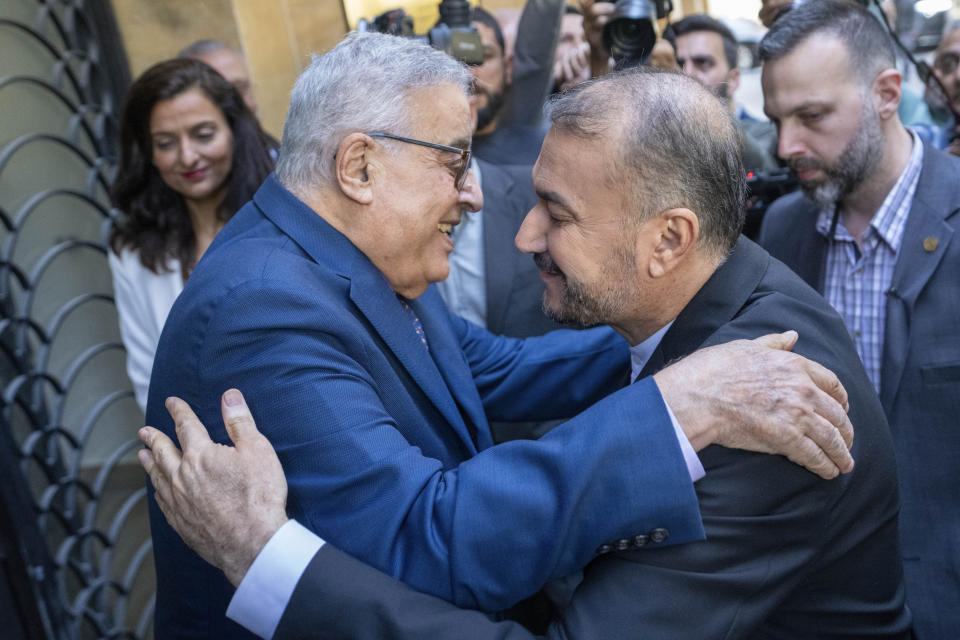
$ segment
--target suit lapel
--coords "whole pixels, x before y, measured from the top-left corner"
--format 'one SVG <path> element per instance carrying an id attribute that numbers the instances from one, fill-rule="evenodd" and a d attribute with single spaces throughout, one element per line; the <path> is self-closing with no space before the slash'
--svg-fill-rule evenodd
<path id="1" fill-rule="evenodd" d="M 348 239 L 283 187 L 271 175 L 254 197 L 260 211 L 319 264 L 326 265 L 349 281 L 349 297 L 403 367 L 463 441 L 469 451 L 475 452 L 476 448 L 449 389 L 428 350 L 423 347 L 408 316 L 383 275 Z M 445 330 L 436 327 L 425 317 L 421 317 L 431 348 L 435 339 L 443 345 Z M 411 306 L 420 317 L 420 308 Z"/>
<path id="2" fill-rule="evenodd" d="M 766 272 L 768 256 L 765 251 L 751 241 L 741 236 L 727 260 L 718 268 L 684 308 L 666 333 L 642 371 L 640 377 L 652 375 L 671 362 L 687 355 L 696 349 L 721 327 L 735 317 L 747 302 Z"/>
<path id="3" fill-rule="evenodd" d="M 944 221 L 960 210 L 960 201 L 956 189 L 958 177 L 953 162 L 938 152 L 925 148 L 922 170 L 906 224 L 887 300 L 881 382 L 881 395 L 885 411 L 890 412 L 902 376 L 910 341 L 910 318 L 917 299 L 938 267 L 952 239 L 952 227 Z M 936 247 L 931 252 L 929 239 L 935 239 Z"/>
<path id="4" fill-rule="evenodd" d="M 789 263 L 796 266 L 795 272 L 811 287 L 822 293 L 825 285 L 825 262 L 827 246 L 826 238 L 819 233 L 816 228 L 816 222 L 820 212 L 814 205 L 805 213 L 809 218 L 808 223 L 796 226 L 803 231 L 796 240 L 795 249 L 795 258 Z M 804 198 L 803 203 L 809 202 Z"/>
<path id="5" fill-rule="evenodd" d="M 519 205 L 514 202 L 514 182 L 510 175 L 495 166 L 478 160 L 481 167 L 482 190 L 484 195 L 483 224 L 483 245 L 487 329 L 493 333 L 501 334 L 514 276 L 517 271 L 516 260 L 523 258 L 531 259 L 514 249 L 514 238 L 518 230 L 515 219 L 510 215 Z"/>
<path id="6" fill-rule="evenodd" d="M 473 377 L 459 344 L 450 330 L 447 318 L 447 311 L 437 293 L 432 289 L 416 300 L 410 301 L 411 307 L 421 319 L 429 342 L 430 354 L 455 403 L 452 407 L 462 419 L 458 422 L 453 423 L 461 437 L 474 451 L 485 449 L 493 444 L 483 408 Z"/>
<path id="7" fill-rule="evenodd" d="M 422 344 L 413 327 L 412 320 L 404 310 L 383 275 L 370 264 L 370 268 L 354 268 L 351 275 L 350 298 L 431 402 L 446 419 L 470 451 L 475 452 L 476 448 L 449 388 L 429 352 Z M 411 301 L 410 306 L 421 321 L 431 350 L 444 347 L 443 331 L 438 330 L 436 324 L 416 301 Z"/>

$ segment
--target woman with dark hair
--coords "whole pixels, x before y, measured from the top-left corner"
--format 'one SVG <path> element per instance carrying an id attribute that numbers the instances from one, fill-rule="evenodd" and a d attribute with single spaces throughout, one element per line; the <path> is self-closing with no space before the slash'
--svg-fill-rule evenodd
<path id="1" fill-rule="evenodd" d="M 205 63 L 190 59 L 175 59 L 156 64 L 141 75 L 129 89 L 121 118 L 119 166 L 111 194 L 114 205 L 125 214 L 112 231 L 109 256 L 122 337 L 128 352 L 127 369 L 141 408 L 145 407 L 151 369 L 161 330 L 171 307 L 189 274 L 222 226 L 249 200 L 273 167 L 263 131 L 232 85 Z"/>

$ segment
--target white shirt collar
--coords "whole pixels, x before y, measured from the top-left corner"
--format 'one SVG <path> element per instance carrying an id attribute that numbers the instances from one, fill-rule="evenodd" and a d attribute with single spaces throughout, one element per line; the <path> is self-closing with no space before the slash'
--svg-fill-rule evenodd
<path id="1" fill-rule="evenodd" d="M 638 376 L 645 366 L 647 362 L 659 345 L 663 337 L 672 325 L 674 321 L 670 321 L 669 323 L 642 342 L 630 348 L 631 354 L 631 381 L 635 381 Z"/>

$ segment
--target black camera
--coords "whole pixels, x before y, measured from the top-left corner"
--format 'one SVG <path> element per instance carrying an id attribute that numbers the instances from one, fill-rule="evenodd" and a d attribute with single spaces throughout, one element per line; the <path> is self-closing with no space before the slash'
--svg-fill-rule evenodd
<path id="1" fill-rule="evenodd" d="M 766 210 L 774 201 L 780 197 L 796 190 L 800 186 L 795 173 L 785 167 L 768 171 L 749 171 L 746 176 L 746 180 L 748 192 L 748 206 L 746 213 L 743 234 L 752 239 L 756 239 Z"/>
<path id="2" fill-rule="evenodd" d="M 615 7 L 603 31 L 603 44 L 617 63 L 618 68 L 636 66 L 644 63 L 649 56 L 656 41 L 656 31 L 655 20 L 664 18 L 673 10 L 672 0 L 605 0 L 614 2 Z"/>
<path id="3" fill-rule="evenodd" d="M 483 63 L 483 51 L 481 38 L 476 29 L 471 26 L 470 15 L 470 6 L 467 0 L 442 0 L 438 7 L 440 16 L 436 25 L 424 36 L 414 34 L 413 19 L 402 9 L 387 11 L 370 21 L 361 18 L 356 31 L 375 31 L 392 35 L 422 40 L 462 62 L 469 65 L 478 65 Z"/>

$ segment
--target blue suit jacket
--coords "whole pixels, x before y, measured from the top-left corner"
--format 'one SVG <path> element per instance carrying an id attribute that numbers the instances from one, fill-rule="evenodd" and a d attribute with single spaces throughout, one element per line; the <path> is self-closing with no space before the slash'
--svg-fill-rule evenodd
<path id="1" fill-rule="evenodd" d="M 920 176 L 887 299 L 880 397 L 892 431 L 897 456 L 902 502 L 900 524 L 908 603 L 914 615 L 915 630 L 918 640 L 955 638 L 960 623 L 960 504 L 956 497 L 960 481 L 960 306 L 960 242 L 952 237 L 960 219 L 960 159 L 926 147 Z M 826 241 L 814 228 L 818 213 L 814 204 L 797 192 L 778 200 L 768 210 L 759 241 L 770 253 L 787 264 L 819 291 L 823 291 Z"/>
<path id="2" fill-rule="evenodd" d="M 546 580 L 584 567 L 601 544 L 665 527 L 671 544 L 703 536 L 695 495 L 664 406 L 653 382 L 624 388 L 538 441 L 517 441 L 493 447 L 487 419 L 526 420 L 569 416 L 599 400 L 621 380 L 628 357 L 624 342 L 607 330 L 560 332 L 527 341 L 497 337 L 449 313 L 433 288 L 409 305 L 422 322 L 430 345 L 426 350 L 386 279 L 360 251 L 271 177 L 221 232 L 196 269 L 171 312 L 160 341 L 148 403 L 148 421 L 172 436 L 174 428 L 161 403 L 173 393 L 190 402 L 216 441 L 228 441 L 219 414 L 219 394 L 233 385 L 244 391 L 259 424 L 278 452 L 289 483 L 288 512 L 335 545 L 417 588 L 467 606 L 501 609 L 536 591 Z M 221 574 L 192 553 L 170 529 L 151 498 L 151 518 L 158 579 L 156 630 L 158 637 L 229 637 L 243 633 L 223 616 L 232 590 Z"/>

